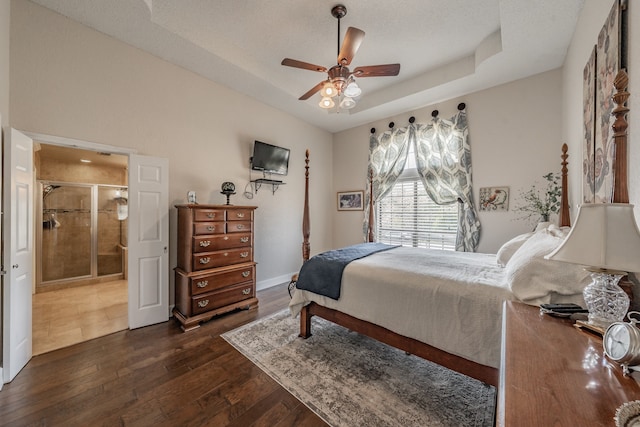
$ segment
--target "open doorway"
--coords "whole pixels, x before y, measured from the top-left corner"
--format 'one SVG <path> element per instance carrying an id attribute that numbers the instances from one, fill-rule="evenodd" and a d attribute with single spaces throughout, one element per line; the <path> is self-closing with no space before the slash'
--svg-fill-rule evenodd
<path id="1" fill-rule="evenodd" d="M 36 209 L 35 258 L 36 282 L 33 300 L 33 355 L 40 354 L 128 328 L 127 238 L 128 234 L 128 156 L 46 144 L 35 141 L 34 149 Z"/>

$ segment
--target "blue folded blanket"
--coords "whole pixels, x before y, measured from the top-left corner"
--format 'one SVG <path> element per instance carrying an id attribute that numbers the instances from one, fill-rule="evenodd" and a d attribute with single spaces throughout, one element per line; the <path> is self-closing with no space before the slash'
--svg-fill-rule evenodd
<path id="1" fill-rule="evenodd" d="M 298 277 L 296 288 L 305 290 L 337 300 L 340 296 L 341 286 L 341 281 L 344 268 L 352 261 L 362 258 L 375 253 L 395 248 L 396 246 L 379 243 L 363 243 L 335 250 L 324 252 L 313 257 L 303 264 Z"/>

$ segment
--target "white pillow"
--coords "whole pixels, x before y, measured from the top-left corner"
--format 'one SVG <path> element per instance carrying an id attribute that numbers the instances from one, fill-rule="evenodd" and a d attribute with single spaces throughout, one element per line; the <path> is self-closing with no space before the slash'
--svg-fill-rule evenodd
<path id="1" fill-rule="evenodd" d="M 536 228 L 535 226 L 534 232 L 542 231 L 547 229 L 548 228 L 553 225 L 551 222 L 547 221 L 548 222 L 541 222 L 537 223 Z"/>
<path id="2" fill-rule="evenodd" d="M 535 233 L 530 232 L 528 233 L 522 234 L 515 237 L 503 244 L 496 254 L 497 263 L 502 267 L 505 267 L 508 262 L 518 249 Z"/>
<path id="3" fill-rule="evenodd" d="M 552 302 L 561 296 L 565 296 L 562 300 L 567 301 L 566 296 L 570 296 L 578 303 L 582 305 L 582 292 L 584 288 L 590 281 L 589 273 L 581 266 L 557 261 L 545 260 L 544 256 L 553 251 L 565 238 L 559 236 L 565 234 L 565 230 L 556 227 L 556 230 L 542 230 L 535 233 L 519 248 L 506 265 L 505 272 L 507 283 L 513 294 L 520 300 L 529 304 L 537 305 Z"/>

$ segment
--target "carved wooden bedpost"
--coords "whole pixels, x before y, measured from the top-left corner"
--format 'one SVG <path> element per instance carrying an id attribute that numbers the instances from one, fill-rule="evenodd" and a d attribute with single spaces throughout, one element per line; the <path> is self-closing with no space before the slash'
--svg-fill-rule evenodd
<path id="1" fill-rule="evenodd" d="M 374 235 L 373 231 L 374 215 L 373 210 L 374 206 L 373 199 L 373 171 L 371 168 L 369 175 L 369 187 L 370 193 L 369 206 L 369 210 L 367 240 L 369 242 L 374 242 Z"/>
<path id="2" fill-rule="evenodd" d="M 614 177 L 614 188 L 613 203 L 629 203 L 627 176 L 627 135 L 626 131 L 628 126 L 626 119 L 626 115 L 630 109 L 626 107 L 626 103 L 630 95 L 626 89 L 628 84 L 628 76 L 625 70 L 620 70 L 616 76 L 614 81 L 614 85 L 616 92 L 612 97 L 615 107 L 611 114 L 614 116 L 615 120 L 612 126 L 615 146 Z"/>
<path id="3" fill-rule="evenodd" d="M 310 231 L 309 206 L 309 149 L 307 149 L 305 153 L 305 186 L 304 201 L 303 214 L 302 231 L 303 235 L 302 252 L 303 263 L 307 261 L 310 257 L 310 241 L 309 243 Z M 295 289 L 295 285 L 298 279 L 298 275 L 296 272 L 292 277 L 288 287 L 289 296 L 292 297 L 293 290 Z M 310 328 L 310 319 L 309 321 L 308 328 Z"/>
<path id="4" fill-rule="evenodd" d="M 562 167 L 561 171 L 562 175 L 561 181 L 562 183 L 561 202 L 559 215 L 560 219 L 560 226 L 571 226 L 570 217 L 569 207 L 568 200 L 568 194 L 567 175 L 568 171 L 567 164 L 568 164 L 567 160 L 568 156 L 567 152 L 569 148 L 565 142 L 562 146 L 561 163 Z"/>
<path id="5" fill-rule="evenodd" d="M 303 214 L 303 221 L 302 225 L 303 241 L 302 246 L 303 262 L 305 262 L 309 259 L 310 255 L 310 245 L 309 241 L 310 233 L 309 205 L 309 149 L 307 149 L 305 155 L 305 194 Z"/>

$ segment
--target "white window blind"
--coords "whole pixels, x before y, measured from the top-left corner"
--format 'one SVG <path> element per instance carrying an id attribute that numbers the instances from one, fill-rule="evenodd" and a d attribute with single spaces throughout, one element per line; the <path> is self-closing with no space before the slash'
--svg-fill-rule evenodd
<path id="1" fill-rule="evenodd" d="M 376 202 L 376 242 L 405 246 L 446 250 L 455 250 L 458 219 L 458 203 L 447 205 L 437 205 L 426 192 L 415 168 L 414 154 L 410 151 L 405 170 L 394 186 L 390 193 Z"/>

